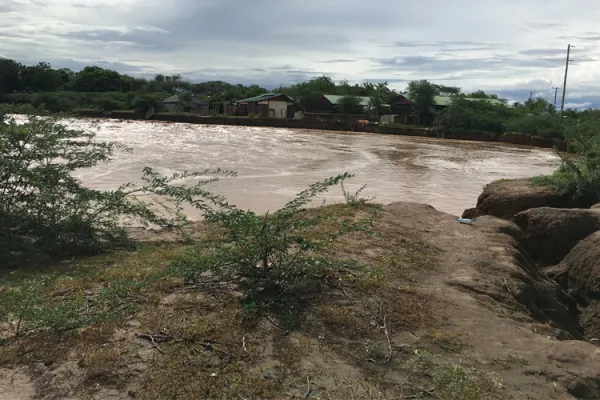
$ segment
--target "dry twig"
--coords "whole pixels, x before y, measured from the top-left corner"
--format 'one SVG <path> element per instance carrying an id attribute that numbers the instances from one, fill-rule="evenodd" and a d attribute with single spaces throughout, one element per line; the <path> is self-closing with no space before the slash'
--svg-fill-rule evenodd
<path id="1" fill-rule="evenodd" d="M 382 325 L 378 324 L 379 328 L 383 331 L 386 337 L 387 342 L 389 351 L 384 362 L 382 363 L 386 363 L 391 360 L 393 351 L 390 338 L 386 318 L 387 320 L 387 314 L 383 315 L 383 302 L 379 299 L 380 304 L 379 317 L 380 321 L 382 318 Z"/>
<path id="2" fill-rule="evenodd" d="M 307 376 L 307 390 L 305 394 L 305 398 L 309 398 L 311 394 L 311 387 L 310 372 Z"/>
<path id="3" fill-rule="evenodd" d="M 406 383 L 406 384 L 419 391 L 422 393 L 426 394 L 431 397 L 439 400 L 443 400 L 443 398 L 433 392 L 434 389 L 428 390 L 425 389 L 419 386 L 413 384 L 409 382 Z M 416 397 L 405 397 L 405 399 L 414 398 L 418 398 L 418 394 Z"/>
<path id="4" fill-rule="evenodd" d="M 157 350 L 162 354 L 164 354 L 163 350 L 160 347 L 158 343 L 163 343 L 168 342 L 174 339 L 172 336 L 159 335 L 141 334 L 136 334 L 136 337 L 150 341 Z"/>

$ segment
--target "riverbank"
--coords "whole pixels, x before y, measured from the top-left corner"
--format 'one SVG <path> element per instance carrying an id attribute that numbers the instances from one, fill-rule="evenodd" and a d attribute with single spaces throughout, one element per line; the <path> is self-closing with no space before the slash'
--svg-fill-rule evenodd
<path id="1" fill-rule="evenodd" d="M 347 131 L 395 135 L 473 141 L 494 142 L 529 146 L 543 148 L 556 148 L 560 151 L 567 151 L 566 142 L 562 140 L 516 134 L 497 135 L 487 132 L 450 132 L 440 133 L 428 128 L 404 127 L 387 127 L 376 124 L 361 124 L 351 121 L 285 120 L 265 118 L 221 117 L 200 116 L 191 114 L 157 113 L 150 120 L 159 121 L 211 125 L 221 125 L 299 129 L 304 129 L 334 131 Z M 77 117 L 92 118 L 109 118 L 129 120 L 146 120 L 145 115 L 124 111 L 115 111 L 108 113 L 90 110 L 76 112 Z"/>
<path id="2" fill-rule="evenodd" d="M 528 255 L 521 228 L 507 220 L 482 214 L 473 225 L 460 225 L 454 217 L 421 204 L 397 203 L 384 206 L 333 205 L 310 210 L 315 217 L 370 221 L 370 229 L 353 231 L 327 247 L 326 254 L 333 260 L 355 260 L 321 290 L 308 291 L 302 299 L 303 309 L 295 328 L 289 332 L 285 316 L 270 315 L 248 320 L 239 301 L 244 285 L 231 277 L 218 278 L 207 273 L 201 281 L 188 281 L 170 273 L 173 263 L 185 256 L 202 257 L 202 250 L 165 233 L 137 232 L 136 238 L 144 241 L 137 250 L 72 260 L 48 270 L 11 275 L 8 288 L 26 279 L 48 276 L 37 295 L 42 300 L 33 319 L 37 324 L 23 323 L 19 337 L 14 337 L 15 319 L 0 326 L 0 399 L 67 398 L 122 399 L 195 398 L 250 399 L 315 398 L 332 399 L 439 398 L 447 400 L 523 399 L 595 399 L 600 397 L 600 351 L 581 328 L 573 300 L 556 282 L 542 274 Z M 189 225 L 187 233 L 198 243 L 226 240 L 218 226 L 207 224 Z M 306 233 L 313 240 L 337 229 L 325 223 Z"/>

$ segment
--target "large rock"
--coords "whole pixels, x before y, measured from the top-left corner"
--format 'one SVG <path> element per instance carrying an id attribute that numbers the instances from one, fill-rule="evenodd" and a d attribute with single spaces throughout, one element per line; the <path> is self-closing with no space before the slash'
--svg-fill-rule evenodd
<path id="1" fill-rule="evenodd" d="M 566 256 L 560 266 L 567 270 L 567 283 L 569 293 L 577 300 L 581 307 L 581 324 L 585 331 L 586 336 L 600 339 L 600 230 L 583 240 Z"/>
<path id="2" fill-rule="evenodd" d="M 466 218 L 472 218 L 484 215 L 491 215 L 500 218 L 512 220 L 514 216 L 520 212 L 533 208 L 545 207 L 564 208 L 587 208 L 596 202 L 583 199 L 576 199 L 570 194 L 561 193 L 551 187 L 539 186 L 534 186 L 531 179 L 516 179 L 514 180 L 503 180 L 494 182 L 486 186 L 478 199 L 476 208 L 467 210 L 463 215 Z"/>
<path id="3" fill-rule="evenodd" d="M 587 376 L 583 377 L 578 377 L 574 379 L 572 383 L 568 387 L 568 392 L 574 396 L 578 399 L 591 400 L 596 400 L 600 399 L 600 376 Z"/>
<path id="4" fill-rule="evenodd" d="M 533 208 L 515 215 L 514 221 L 524 233 L 524 244 L 531 257 L 539 263 L 545 266 L 557 264 L 581 241 L 593 233 L 600 230 L 600 209 L 560 209 L 543 207 L 545 208 Z"/>

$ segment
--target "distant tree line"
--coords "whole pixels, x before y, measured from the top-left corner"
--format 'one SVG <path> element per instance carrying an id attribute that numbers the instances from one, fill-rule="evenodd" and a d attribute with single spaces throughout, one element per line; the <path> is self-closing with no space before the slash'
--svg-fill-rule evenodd
<path id="1" fill-rule="evenodd" d="M 191 92 L 209 102 L 233 101 L 266 93 L 266 89 L 256 85 L 245 86 L 240 84 L 236 85 L 220 81 L 206 82 L 196 84 L 183 80 L 180 75 L 170 75 L 158 74 L 152 79 L 134 77 L 96 66 L 88 66 L 77 72 L 67 69 L 53 69 L 50 64 L 42 62 L 31 67 L 10 59 L 0 58 L 0 103 L 30 104 L 36 107 L 43 107 L 52 112 L 69 111 L 81 108 L 92 108 L 106 111 L 134 109 L 146 109 L 151 106 L 160 108 L 162 101 L 173 94 Z"/>
<path id="2" fill-rule="evenodd" d="M 272 91 L 285 94 L 293 98 L 301 110 L 310 111 L 323 94 L 343 96 L 338 105 L 338 113 L 345 115 L 354 114 L 361 109 L 361 97 L 369 97 L 370 116 L 377 121 L 383 113 L 389 113 L 389 105 L 401 94 L 413 101 L 412 113 L 415 123 L 443 131 L 462 131 L 467 130 L 499 135 L 514 132 L 537 136 L 564 138 L 565 126 L 591 120 L 599 120 L 598 112 L 591 110 L 584 111 L 566 110 L 561 121 L 555 107 L 543 98 L 534 98 L 521 103 L 510 104 L 495 94 L 478 91 L 466 93 L 457 87 L 437 84 L 425 80 L 411 81 L 404 94 L 390 88 L 387 82 L 368 82 L 352 84 L 345 80 L 337 82 L 327 76 L 320 76 L 300 83 L 278 88 Z M 164 99 L 174 94 L 180 94 L 182 99 L 189 98 L 192 93 L 210 103 L 232 102 L 266 93 L 267 89 L 257 85 L 232 84 L 221 81 L 194 83 L 186 81 L 179 75 L 156 74 L 152 79 L 134 77 L 96 66 L 88 66 L 77 72 L 65 68 L 55 69 L 45 61 L 30 67 L 13 60 L 0 58 L 0 103 L 40 107 L 52 112 L 71 111 L 83 108 L 88 108 L 106 111 L 160 109 Z M 446 98 L 442 107 L 439 103 L 440 98 Z"/>

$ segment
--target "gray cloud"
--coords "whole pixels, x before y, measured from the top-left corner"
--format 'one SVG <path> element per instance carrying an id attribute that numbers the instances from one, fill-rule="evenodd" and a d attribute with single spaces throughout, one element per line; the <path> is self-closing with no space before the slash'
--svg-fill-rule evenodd
<path id="1" fill-rule="evenodd" d="M 442 49 L 450 47 L 456 47 L 467 48 L 471 47 L 476 48 L 494 48 L 499 45 L 495 44 L 467 40 L 463 41 L 443 41 L 431 42 L 409 41 L 397 41 L 393 42 L 394 47 L 407 48 L 431 48 Z"/>
<path id="2" fill-rule="evenodd" d="M 352 63 L 357 61 L 353 59 L 335 59 L 331 60 L 323 61 L 325 63 Z"/>
<path id="3" fill-rule="evenodd" d="M 0 14 L 4 13 L 8 13 L 13 11 L 16 9 L 14 5 L 9 3 L 7 4 L 0 4 Z"/>
<path id="4" fill-rule="evenodd" d="M 588 33 L 584 35 L 572 36 L 559 36 L 559 39 L 564 40 L 582 41 L 587 42 L 596 42 L 600 41 L 600 34 L 598 33 L 592 33 L 588 32 Z"/>
<path id="5" fill-rule="evenodd" d="M 115 43 L 128 44 L 140 47 L 145 47 L 151 50 L 165 52 L 169 52 L 172 47 L 168 43 L 167 37 L 169 33 L 144 30 L 139 28 L 126 32 L 120 32 L 116 30 L 101 29 L 93 30 L 88 30 L 69 32 L 58 35 L 58 36 L 84 43 L 100 43 L 111 44 Z"/>
<path id="6" fill-rule="evenodd" d="M 530 58 L 516 58 L 504 56 L 496 56 L 485 58 L 449 58 L 433 56 L 407 56 L 403 57 L 375 59 L 373 61 L 383 69 L 390 70 L 394 70 L 411 71 L 417 69 L 421 71 L 434 72 L 443 72 L 448 73 L 471 70 L 475 71 L 480 70 L 515 68 L 556 68 L 564 59 L 560 57 Z M 582 62 L 592 61 L 583 57 Z"/>
<path id="7" fill-rule="evenodd" d="M 549 29 L 553 29 L 553 30 L 561 27 L 561 24 L 559 23 L 554 22 L 550 23 L 546 23 L 532 22 L 525 25 L 529 28 L 538 30 Z"/>
<path id="8" fill-rule="evenodd" d="M 380 0 L 375 8 L 361 0 L 291 0 L 282 2 L 223 0 L 174 0 L 167 5 L 164 0 L 34 0 L 0 0 L 0 38 L 2 54 L 30 64 L 45 60 L 75 69 L 92 63 L 135 75 L 149 76 L 155 73 L 179 73 L 192 80 L 216 79 L 273 86 L 292 83 L 322 74 L 355 82 L 388 80 L 396 89 L 404 89 L 407 81 L 425 78 L 463 87 L 467 90 L 482 88 L 506 88 L 520 82 L 556 80 L 561 73 L 567 43 L 580 44 L 573 55 L 576 60 L 570 73 L 570 97 L 593 97 L 600 93 L 594 82 L 600 81 L 600 52 L 594 44 L 600 40 L 595 13 L 596 0 L 572 0 L 568 7 L 563 2 L 535 0 L 510 2 L 510 8 L 500 2 L 427 0 L 399 5 L 398 0 Z"/>
<path id="9" fill-rule="evenodd" d="M 557 55 L 566 54 L 565 49 L 547 48 L 534 48 L 532 49 L 528 49 L 519 51 L 519 54 L 526 55 L 552 56 Z"/>

